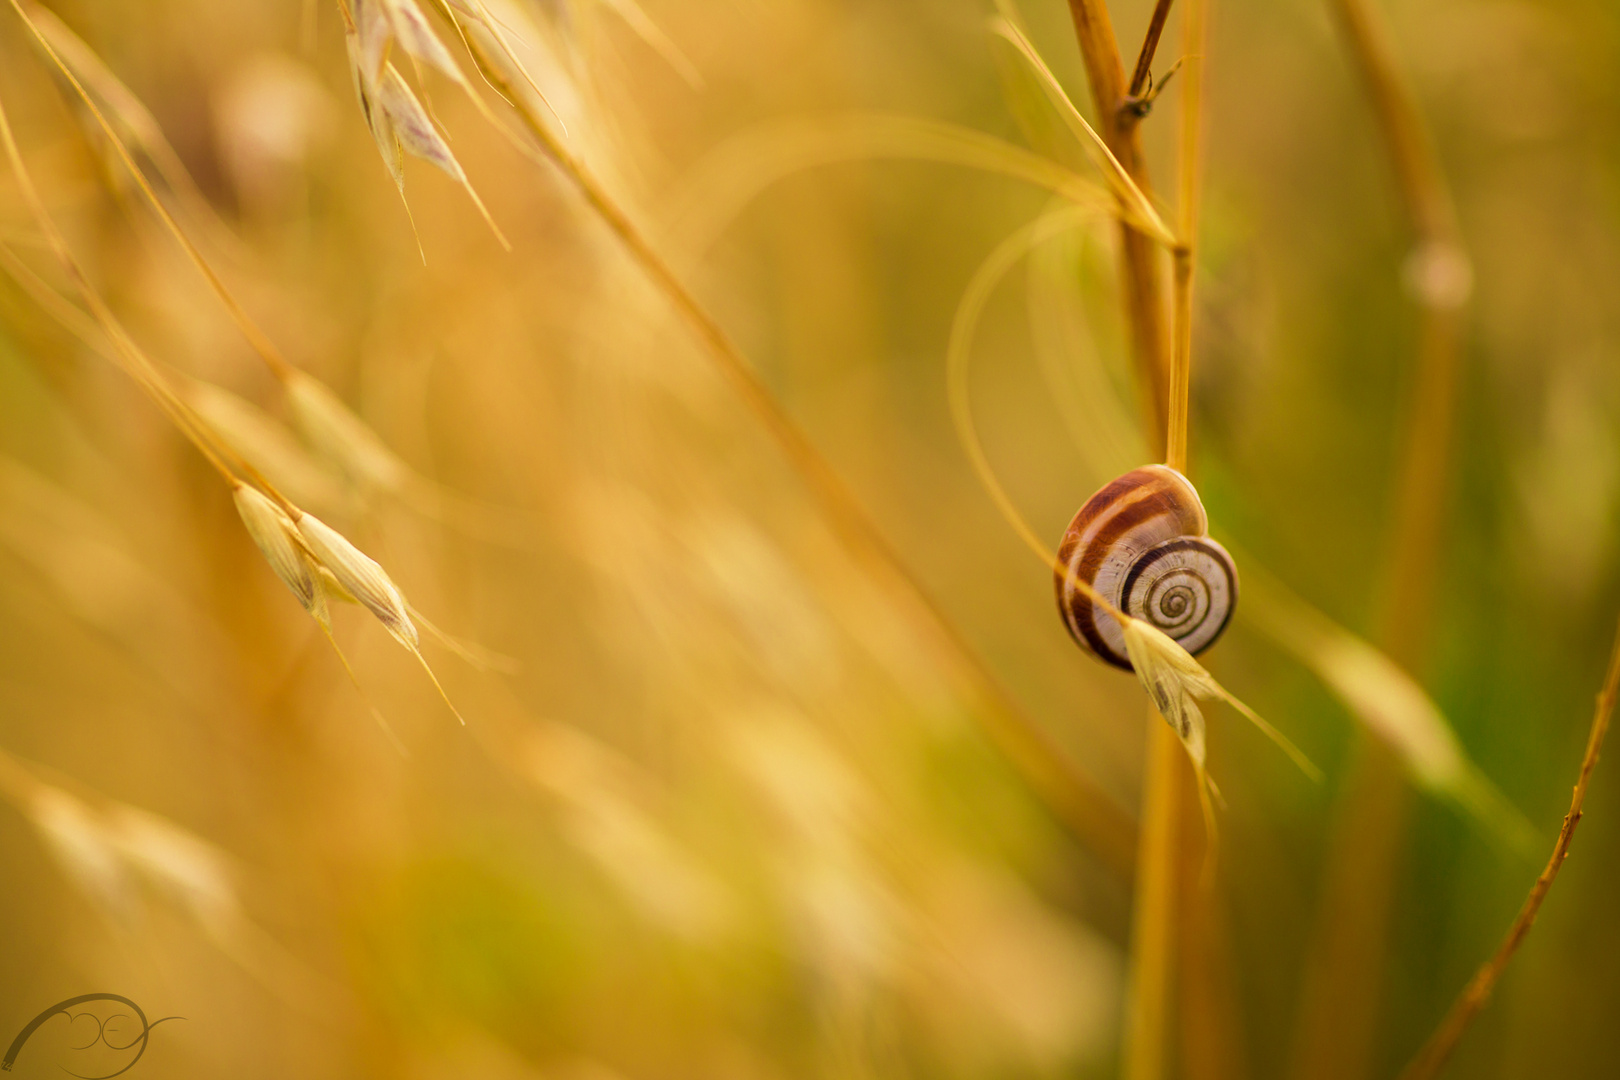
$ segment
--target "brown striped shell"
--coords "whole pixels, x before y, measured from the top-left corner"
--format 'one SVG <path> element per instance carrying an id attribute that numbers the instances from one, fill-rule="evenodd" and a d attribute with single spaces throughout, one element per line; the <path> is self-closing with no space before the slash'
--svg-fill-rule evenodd
<path id="1" fill-rule="evenodd" d="M 1225 629 L 1237 600 L 1238 584 L 1235 566 L 1229 554 L 1207 535 L 1207 518 L 1195 489 L 1182 474 L 1164 465 L 1149 465 L 1132 470 L 1102 488 L 1087 501 L 1070 524 L 1059 550 L 1055 583 L 1059 609 L 1072 636 L 1082 648 L 1110 664 L 1131 670 L 1119 622 L 1074 586 L 1073 579 L 1085 582 L 1119 609 L 1156 627 L 1195 655 L 1213 643 Z"/>

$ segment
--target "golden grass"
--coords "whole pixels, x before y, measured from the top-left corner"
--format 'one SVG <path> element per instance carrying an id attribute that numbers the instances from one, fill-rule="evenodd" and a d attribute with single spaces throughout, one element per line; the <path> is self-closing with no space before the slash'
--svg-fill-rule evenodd
<path id="1" fill-rule="evenodd" d="M 1298 895 L 1324 840 L 1320 807 L 1293 776 L 1279 781 L 1202 703 L 1224 698 L 1313 778 L 1325 771 L 1226 688 L 1265 708 L 1336 777 L 1343 715 L 1392 753 L 1386 768 L 1522 846 L 1530 784 L 1465 695 L 1418 679 L 1435 612 L 1479 618 L 1464 602 L 1433 596 L 1472 267 L 1412 99 L 1358 3 L 1343 3 L 1416 236 L 1406 282 L 1425 322 L 1414 414 L 1396 503 L 1388 626 L 1380 649 L 1326 596 L 1360 587 L 1355 564 L 1329 573 L 1288 554 L 1314 526 L 1263 485 L 1288 473 L 1258 402 L 1298 391 L 1305 418 L 1289 429 L 1302 448 L 1347 435 L 1312 422 L 1334 396 L 1310 381 L 1336 361 L 1246 368 L 1253 342 L 1232 343 L 1243 225 L 1230 146 L 1259 151 L 1228 98 L 1260 49 L 1193 0 L 1111 12 L 1101 0 L 1070 0 L 1093 110 L 1085 116 L 1063 85 L 1080 71 L 1048 43 L 1052 11 L 1003 3 L 936 39 L 911 33 L 941 13 L 844 13 L 808 0 L 708 38 L 707 14 L 612 0 L 542 10 L 512 0 L 340 0 L 337 20 L 296 14 L 305 60 L 296 62 L 323 103 L 349 80 L 348 138 L 268 171 L 251 194 L 188 124 L 154 70 L 185 73 L 180 43 L 239 40 L 195 11 L 160 33 L 119 12 L 66 20 L 27 0 L 11 1 L 43 63 L 0 79 L 0 131 L 18 211 L 0 236 L 0 378 L 36 411 L 0 451 L 1 548 L 20 604 L 0 612 L 24 662 L 72 703 L 60 729 L 22 720 L 6 742 L 31 759 L 70 761 L 116 799 L 0 750 L 0 794 L 104 922 L 95 934 L 152 943 L 127 912 L 160 895 L 181 918 L 170 986 L 206 1002 L 238 975 L 268 993 L 297 1065 L 337 1060 L 381 1075 L 1247 1075 L 1244 1020 L 1293 986 L 1309 896 Z M 1050 544 L 1071 499 L 1147 456 L 1196 475 L 1217 518 L 1263 554 L 1238 558 L 1249 585 L 1232 639 L 1209 665 L 1116 610 L 1150 713 L 1140 769 L 1137 689 L 1075 658 L 1049 614 Z M 1379 945 L 1405 911 L 1373 896 L 1340 1036 L 1311 1018 L 1335 989 L 1320 963 L 1308 978 L 1294 1067 L 1342 1052 L 1367 1061 L 1378 1021 Z M 1620 678 L 1614 655 L 1571 809 L 1548 867 L 1496 953 L 1410 1069 L 1434 1076 L 1506 968 L 1567 854 Z M 881 90 L 795 74 L 828 41 L 878 43 Z M 1394 859 L 1410 814 L 1372 820 L 1373 893 L 1400 885 Z M 194 61 L 213 83 L 258 62 L 296 63 L 237 45 Z M 339 665 L 393 748 L 327 720 L 357 704 Z M 359 606 L 410 655 L 349 634 L 339 604 Z M 477 669 L 448 686 L 424 656 L 425 637 Z M 1128 70 L 1112 17 L 1148 21 Z M 18 921 L 52 886 L 23 863 Z M 1001 94 L 1039 150 L 995 132 Z M 1161 205 L 1147 163 L 1173 161 L 1175 205 Z M 1493 685 L 1479 635 L 1465 638 L 1473 686 Z M 181 951 L 190 935 L 231 961 L 230 976 Z M 461 726 L 397 666 L 421 666 Z M 64 113 L 31 80 L 45 70 L 63 89 Z M 1270 137 L 1289 149 L 1309 138 L 1280 122 Z"/>

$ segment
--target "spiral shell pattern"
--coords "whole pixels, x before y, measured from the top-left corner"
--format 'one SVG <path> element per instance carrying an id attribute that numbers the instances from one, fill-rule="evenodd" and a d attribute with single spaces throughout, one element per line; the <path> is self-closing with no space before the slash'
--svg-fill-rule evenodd
<path id="1" fill-rule="evenodd" d="M 1059 550 L 1059 571 L 1054 574 L 1059 609 L 1072 636 L 1086 651 L 1117 667 L 1132 669 L 1119 623 L 1072 583 L 1080 580 L 1132 617 L 1145 620 L 1195 654 L 1211 645 L 1226 627 L 1236 603 L 1238 588 L 1236 569 L 1227 551 L 1207 536 L 1207 518 L 1193 485 L 1177 471 L 1161 464 L 1134 469 L 1105 486 L 1086 502 L 1069 526 Z"/>

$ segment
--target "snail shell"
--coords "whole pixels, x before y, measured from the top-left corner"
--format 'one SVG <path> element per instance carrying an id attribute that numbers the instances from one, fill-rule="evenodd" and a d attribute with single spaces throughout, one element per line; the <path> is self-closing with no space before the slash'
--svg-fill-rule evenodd
<path id="1" fill-rule="evenodd" d="M 1207 536 L 1207 517 L 1194 487 L 1180 472 L 1163 465 L 1149 465 L 1132 470 L 1102 488 L 1087 501 L 1070 524 L 1059 549 L 1055 584 L 1060 613 L 1079 646 L 1106 662 L 1128 670 L 1132 668 L 1119 622 L 1074 586 L 1073 579 L 1085 582 L 1119 609 L 1154 626 L 1195 655 L 1213 643 L 1225 629 L 1237 600 L 1238 584 L 1234 562 L 1222 546 Z"/>

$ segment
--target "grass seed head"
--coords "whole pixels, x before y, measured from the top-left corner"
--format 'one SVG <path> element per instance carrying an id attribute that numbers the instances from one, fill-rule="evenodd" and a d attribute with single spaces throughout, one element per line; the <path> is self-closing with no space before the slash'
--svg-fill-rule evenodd
<path id="1" fill-rule="evenodd" d="M 369 75 L 359 34 L 351 32 L 346 37 L 353 84 L 365 121 L 388 171 L 403 199 L 404 189 L 403 153 L 400 143 L 386 112 L 375 100 L 375 78 Z"/>
<path id="2" fill-rule="evenodd" d="M 1219 696 L 1220 688 L 1203 668 L 1172 639 L 1141 619 L 1126 618 L 1120 621 L 1129 657 L 1142 685 L 1161 714 L 1177 733 L 1196 763 L 1203 765 L 1205 754 L 1205 724 L 1195 699 Z"/>
<path id="3" fill-rule="evenodd" d="M 1196 703 L 1198 699 L 1222 699 L 1237 710 L 1290 757 L 1307 776 L 1320 783 L 1323 778 L 1320 769 L 1284 735 L 1223 687 L 1176 641 L 1143 620 L 1127 618 L 1120 620 L 1130 660 L 1143 686 L 1161 713 L 1177 732 L 1201 772 L 1205 756 L 1205 729 L 1203 716 Z"/>
<path id="4" fill-rule="evenodd" d="M 459 182 L 465 182 L 467 177 L 444 138 L 435 127 L 427 112 L 395 66 L 388 62 L 375 83 L 375 99 L 386 114 L 402 147 L 411 154 L 431 163 Z"/>
<path id="5" fill-rule="evenodd" d="M 297 528 L 310 550 L 341 588 L 372 613 L 392 635 L 414 653 L 418 650 L 419 636 L 400 591 L 383 568 L 357 548 L 341 534 L 310 514 L 305 514 L 297 521 Z"/>
<path id="6" fill-rule="evenodd" d="M 325 625 L 326 619 L 324 596 L 316 581 L 316 569 L 305 552 L 303 542 L 295 525 L 272 500 L 248 485 L 240 485 L 232 495 L 245 528 L 275 573 L 308 611 Z"/>
<path id="7" fill-rule="evenodd" d="M 390 40 L 398 44 L 407 54 L 435 68 L 463 87 L 470 90 L 467 81 L 448 50 L 435 33 L 415 0 L 359 0 L 356 4 L 356 25 L 361 41 L 362 55 L 374 74 L 381 70 Z"/>

